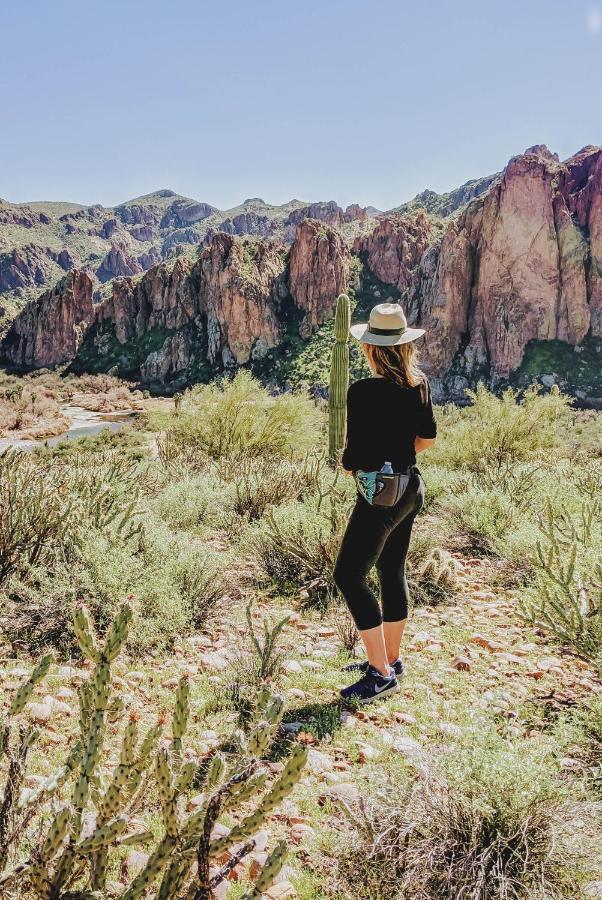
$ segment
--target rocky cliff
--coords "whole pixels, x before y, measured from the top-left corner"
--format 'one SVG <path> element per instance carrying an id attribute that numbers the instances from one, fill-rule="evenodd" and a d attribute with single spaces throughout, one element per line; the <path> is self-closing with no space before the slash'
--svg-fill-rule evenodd
<path id="1" fill-rule="evenodd" d="M 248 365 L 258 367 L 264 376 L 278 378 L 280 358 L 294 358 L 331 315 L 336 295 L 346 289 L 356 294 L 358 316 L 389 294 L 404 301 L 410 322 L 428 330 L 420 349 L 437 398 L 462 399 L 465 389 L 481 379 L 492 385 L 523 382 L 536 374 L 548 384 L 556 381 L 584 398 L 599 395 L 602 324 L 602 150 L 588 146 L 564 163 L 540 145 L 512 159 L 500 175 L 464 186 L 455 198 L 469 198 L 445 219 L 419 210 L 407 215 L 383 214 L 372 221 L 365 210 L 325 204 L 282 210 L 280 237 L 295 228 L 291 247 L 276 239 L 248 240 L 220 230 L 206 233 L 194 257 L 186 255 L 153 266 L 145 275 L 129 275 L 136 261 L 117 240 L 121 228 L 153 229 L 164 220 L 177 227 L 173 236 L 215 218 L 211 207 L 163 198 L 168 210 L 133 204 L 121 209 L 109 229 L 113 243 L 102 264 L 114 276 L 110 295 L 92 308 L 92 280 L 82 272 L 27 307 L 13 324 L 0 349 L 8 364 L 26 367 L 73 361 L 76 367 L 134 375 L 158 388 L 208 378 L 225 367 Z M 250 199 L 246 210 L 228 218 L 227 227 L 270 230 L 272 221 L 262 200 Z M 363 225 L 359 235 L 343 231 L 349 221 Z M 72 224 L 81 212 L 66 212 Z M 309 210 L 321 218 L 306 218 Z"/>
<path id="2" fill-rule="evenodd" d="M 421 209 L 414 218 L 398 215 L 382 217 L 375 229 L 369 234 L 355 239 L 353 247 L 354 252 L 364 258 L 366 265 L 382 282 L 393 285 L 401 292 L 406 291 L 413 283 L 415 272 L 427 248 L 441 231 L 440 223 L 427 217 Z"/>
<path id="3" fill-rule="evenodd" d="M 457 396 L 479 377 L 503 382 L 521 368 L 527 345 L 556 340 L 578 348 L 590 332 L 593 338 L 601 337 L 600 308 L 602 160 L 601 148 L 589 147 L 562 164 L 544 147 L 535 147 L 511 160 L 500 178 L 482 197 L 470 203 L 422 258 L 409 292 L 408 309 L 413 321 L 429 331 L 422 353 L 433 375 L 438 379 L 441 394 Z"/>
<path id="4" fill-rule="evenodd" d="M 297 228 L 297 236 L 290 253 L 285 246 L 274 242 L 249 242 L 218 232 L 196 261 L 185 258 L 159 264 L 140 278 L 116 278 L 111 295 L 97 305 L 89 318 L 85 341 L 76 348 L 57 347 L 54 363 L 71 362 L 77 370 L 113 370 L 138 377 L 156 387 L 169 386 L 173 388 L 234 366 L 255 363 L 280 344 L 286 333 L 307 337 L 331 314 L 331 297 L 346 288 L 348 253 L 339 235 L 325 224 L 305 219 Z M 11 365 L 36 366 L 29 355 L 12 352 L 14 331 L 26 331 L 34 342 L 39 328 L 31 304 L 16 320 L 0 350 Z M 57 316 L 64 316 L 69 299 L 64 285 L 58 287 L 53 298 Z"/>
<path id="5" fill-rule="evenodd" d="M 290 257 L 290 293 L 296 305 L 304 314 L 302 326 L 302 334 L 307 337 L 315 327 L 321 324 L 332 309 L 334 301 L 339 293 L 346 290 L 349 253 L 338 232 L 310 218 L 297 225 L 296 238 L 292 246 Z"/>
<path id="6" fill-rule="evenodd" d="M 16 317 L 2 342 L 1 349 L 2 356 L 7 363 L 18 368 L 35 368 L 52 367 L 75 357 L 94 318 L 94 309 L 92 301 L 92 281 L 86 273 L 77 271 L 69 274 L 52 289 L 28 305 L 24 311 Z"/>

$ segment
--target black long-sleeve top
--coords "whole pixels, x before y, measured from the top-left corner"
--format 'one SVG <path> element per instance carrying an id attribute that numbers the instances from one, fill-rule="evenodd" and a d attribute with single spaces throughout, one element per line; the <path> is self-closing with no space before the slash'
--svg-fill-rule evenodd
<path id="1" fill-rule="evenodd" d="M 342 458 L 344 469 L 351 470 L 378 471 L 386 460 L 391 462 L 395 472 L 404 471 L 416 462 L 414 443 L 416 436 L 433 439 L 436 435 L 436 423 L 433 411 L 430 387 L 427 380 L 415 387 L 404 387 L 384 377 L 370 377 L 358 381 L 350 385 L 347 398 L 347 442 Z"/>

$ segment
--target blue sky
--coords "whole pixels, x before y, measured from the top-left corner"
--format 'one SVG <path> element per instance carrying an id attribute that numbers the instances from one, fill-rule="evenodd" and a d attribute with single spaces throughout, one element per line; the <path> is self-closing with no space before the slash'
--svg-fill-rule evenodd
<path id="1" fill-rule="evenodd" d="M 545 143 L 564 158 L 588 143 L 602 143 L 602 0 L 507 0 L 503 2 L 388 0 L 177 0 L 53 0 L 4 0 L 0 22 L 0 196 L 15 202 L 49 198 L 110 205 L 165 186 L 226 209 L 253 195 L 278 204 L 294 197 L 306 200 L 332 199 L 391 208 L 428 186 L 440 192 L 501 168 L 510 157 L 535 143 Z"/>

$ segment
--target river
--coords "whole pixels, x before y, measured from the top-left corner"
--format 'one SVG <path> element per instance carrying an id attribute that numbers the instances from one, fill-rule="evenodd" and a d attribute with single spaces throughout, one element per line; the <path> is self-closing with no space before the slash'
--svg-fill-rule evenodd
<path id="1" fill-rule="evenodd" d="M 117 431 L 133 421 L 138 413 L 134 410 L 126 410 L 107 413 L 93 412 L 77 406 L 66 406 L 61 409 L 70 422 L 69 428 L 64 432 L 53 437 L 34 440 L 0 438 L 0 452 L 10 448 L 29 450 L 36 446 L 48 445 L 53 446 L 63 441 L 76 439 L 85 436 L 94 435 L 105 429 Z"/>

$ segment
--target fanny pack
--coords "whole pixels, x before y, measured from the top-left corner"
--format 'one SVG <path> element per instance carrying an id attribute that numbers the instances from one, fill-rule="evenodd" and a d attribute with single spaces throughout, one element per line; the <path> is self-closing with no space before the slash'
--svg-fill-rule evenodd
<path id="1" fill-rule="evenodd" d="M 414 467 L 410 467 L 407 473 L 400 473 L 377 471 L 367 472 L 359 469 L 354 473 L 357 487 L 360 494 L 370 505 L 382 507 L 391 507 L 396 505 L 402 498 L 414 473 Z"/>

